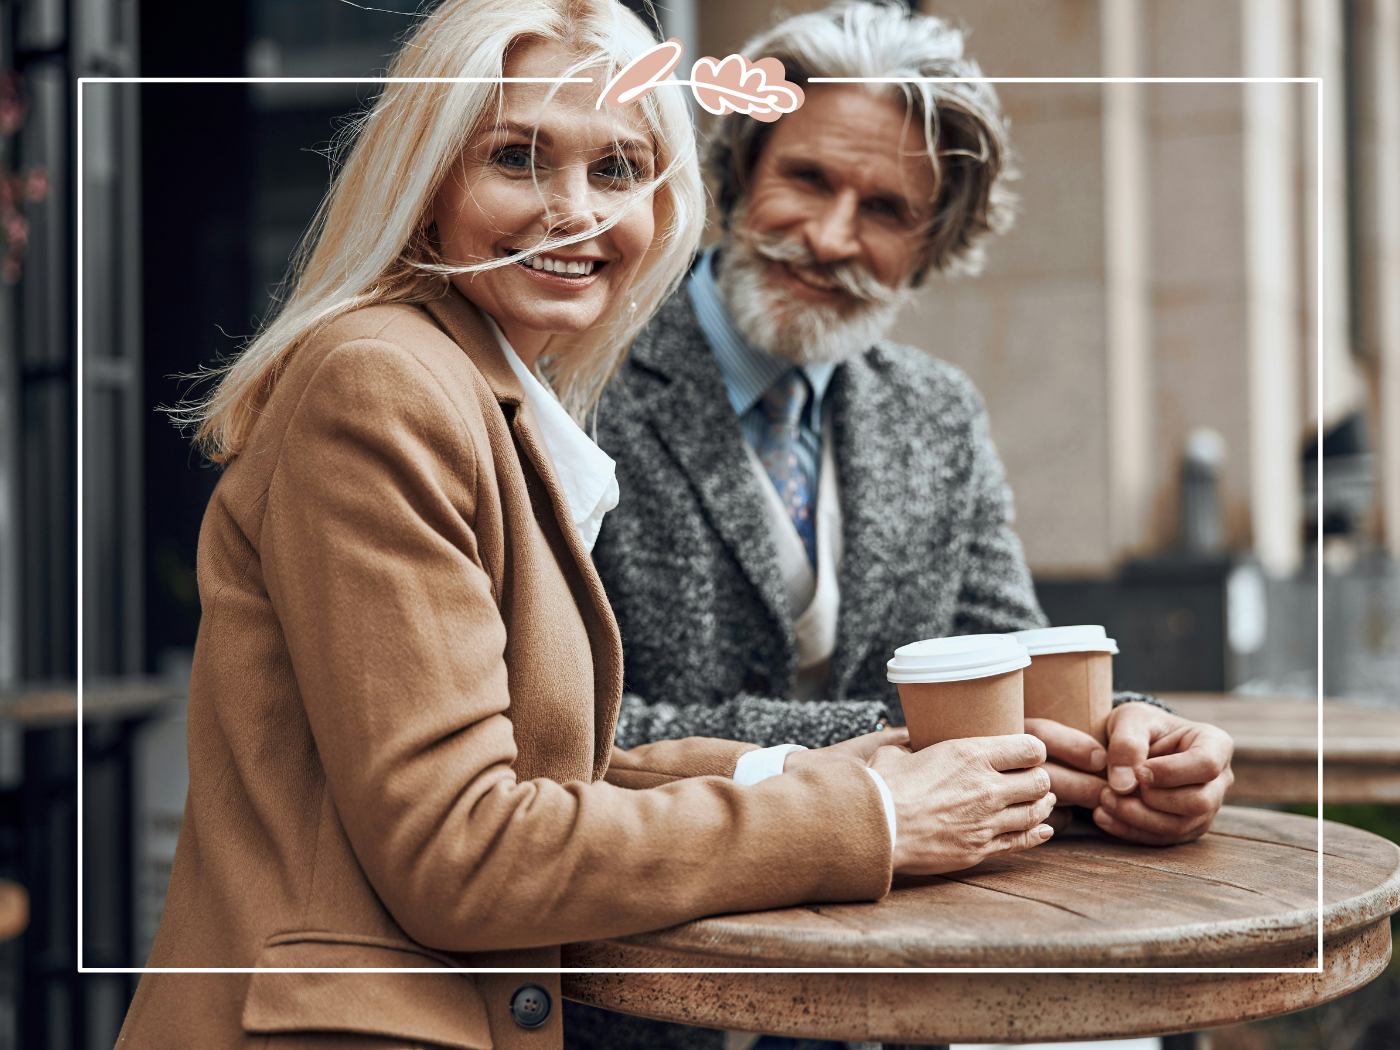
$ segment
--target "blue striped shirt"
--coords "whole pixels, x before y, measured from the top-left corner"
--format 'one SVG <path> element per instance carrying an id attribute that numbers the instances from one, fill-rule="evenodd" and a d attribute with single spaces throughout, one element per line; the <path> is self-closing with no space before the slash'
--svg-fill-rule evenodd
<path id="1" fill-rule="evenodd" d="M 799 366 L 752 346 L 739 331 L 717 286 L 713 267 L 717 249 L 712 247 L 699 258 L 688 280 L 688 290 L 700 326 L 720 368 L 729 398 L 747 442 L 757 450 L 768 420 L 759 402 L 773 384 L 795 369 L 805 375 L 813 393 L 800 421 L 797 454 L 800 466 L 806 476 L 814 514 L 819 474 L 822 402 L 836 366 L 833 362 Z"/>

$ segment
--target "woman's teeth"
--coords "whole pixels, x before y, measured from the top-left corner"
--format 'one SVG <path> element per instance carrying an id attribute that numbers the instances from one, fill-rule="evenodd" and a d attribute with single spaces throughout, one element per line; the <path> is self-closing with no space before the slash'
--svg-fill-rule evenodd
<path id="1" fill-rule="evenodd" d="M 534 269 L 570 275 L 588 275 L 593 271 L 595 264 L 593 260 L 583 261 L 568 261 L 539 256 L 533 256 L 523 261 L 521 265 L 527 265 Z"/>

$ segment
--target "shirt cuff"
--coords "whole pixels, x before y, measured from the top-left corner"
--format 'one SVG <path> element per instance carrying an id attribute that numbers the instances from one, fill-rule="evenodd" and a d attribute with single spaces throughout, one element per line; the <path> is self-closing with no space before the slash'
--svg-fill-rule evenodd
<path id="1" fill-rule="evenodd" d="M 890 835 L 890 839 L 892 850 L 896 842 L 896 814 L 891 792 L 880 774 L 867 765 L 864 770 L 873 778 L 880 794 Z"/>
<path id="2" fill-rule="evenodd" d="M 737 783 L 747 785 L 755 784 L 771 776 L 782 774 L 786 756 L 792 752 L 808 749 L 802 745 L 788 743 L 746 752 L 740 757 L 736 765 L 732 778 Z"/>

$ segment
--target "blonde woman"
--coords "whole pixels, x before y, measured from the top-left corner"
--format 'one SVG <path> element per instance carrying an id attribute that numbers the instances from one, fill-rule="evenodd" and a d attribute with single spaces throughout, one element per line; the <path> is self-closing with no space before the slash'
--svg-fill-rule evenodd
<path id="1" fill-rule="evenodd" d="M 938 871 L 1039 842 L 1052 799 L 1042 769 L 1010 773 L 1044 758 L 1032 738 L 1008 737 L 1000 763 L 966 788 L 967 827 L 954 831 L 919 801 L 940 782 L 937 756 L 875 745 L 900 739 L 898 730 L 822 751 L 796 753 L 698 737 L 619 752 L 611 746 L 622 683 L 619 633 L 588 554 L 601 518 L 618 498 L 609 461 L 578 427 L 636 331 L 679 280 L 698 241 L 703 211 L 691 129 L 680 93 L 658 90 L 630 108 L 594 107 L 604 82 L 652 42 L 641 23 L 612 0 L 447 0 L 421 26 L 393 64 L 394 77 L 592 77 L 591 84 L 390 82 L 359 130 L 280 315 L 226 372 L 198 415 L 200 446 L 225 469 L 205 516 L 198 561 L 203 614 L 189 705 L 190 789 L 165 911 L 148 966 L 260 968 L 258 973 L 144 975 L 118 1045 L 126 1047 L 547 1047 L 561 1044 L 558 974 L 453 974 L 448 967 L 558 967 L 561 943 L 659 928 L 710 913 L 883 896 L 893 870 Z"/>

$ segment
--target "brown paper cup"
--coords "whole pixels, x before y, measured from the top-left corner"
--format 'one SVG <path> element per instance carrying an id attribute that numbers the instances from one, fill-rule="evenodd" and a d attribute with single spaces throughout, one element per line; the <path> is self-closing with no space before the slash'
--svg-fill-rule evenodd
<path id="1" fill-rule="evenodd" d="M 1020 734 L 1024 732 L 1023 687 L 1023 669 L 986 677 L 945 682 L 899 683 L 897 687 L 910 737 L 910 749 L 919 750 L 945 740 L 972 737 Z"/>
<path id="2" fill-rule="evenodd" d="M 1112 655 L 1107 652 L 1072 652 L 1034 655 L 1030 666 L 1024 669 L 1024 717 L 1048 718 L 1084 732 L 1106 745 L 1107 741 L 1106 725 L 1112 706 Z"/>

